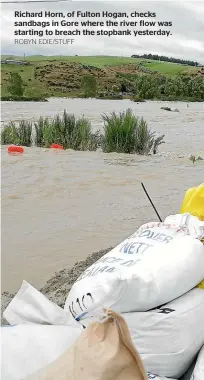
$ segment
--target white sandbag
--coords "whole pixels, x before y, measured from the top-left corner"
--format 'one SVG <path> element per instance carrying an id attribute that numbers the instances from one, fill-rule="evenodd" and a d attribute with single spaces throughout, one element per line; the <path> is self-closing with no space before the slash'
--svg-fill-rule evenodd
<path id="1" fill-rule="evenodd" d="M 40 292 L 31 285 L 25 281 L 23 281 L 20 289 L 5 310 L 3 314 L 4 318 L 12 325 L 36 323 L 34 324 L 62 325 L 69 324 L 70 316 L 65 310 L 54 303 L 48 299 Z"/>
<path id="2" fill-rule="evenodd" d="M 191 378 L 192 373 L 193 373 L 197 358 L 197 355 L 191 365 L 181 378 L 178 380 L 190 380 Z"/>
<path id="3" fill-rule="evenodd" d="M 2 380 L 20 380 L 48 365 L 50 363 L 55 360 L 67 350 L 75 341 L 79 336 L 83 329 L 78 322 L 74 321 L 71 326 L 54 326 L 29 324 L 22 325 L 1 327 L 1 334 L 2 338 L 1 347 L 2 353 L 1 362 Z"/>
<path id="4" fill-rule="evenodd" d="M 156 307 L 180 296 L 188 291 L 198 284 L 204 277 L 204 248 L 201 242 L 197 239 L 185 235 L 187 232 L 175 225 L 170 227 L 159 223 L 153 223 L 141 227 L 138 231 L 115 248 L 105 255 L 83 273 L 71 288 L 65 304 L 65 310 L 69 310 L 73 317 L 78 320 L 103 307 L 108 307 L 119 313 L 133 311 L 145 311 Z"/>
<path id="5" fill-rule="evenodd" d="M 160 376 L 149 373 L 147 373 L 148 380 L 176 380 L 174 379 L 161 376 L 163 377 L 160 377 Z"/>
<path id="6" fill-rule="evenodd" d="M 144 364 L 146 371 L 162 376 L 177 378 L 181 377 L 187 370 L 190 366 L 204 343 L 204 290 L 196 288 L 175 300 L 165 305 L 151 311 L 144 312 L 126 313 L 122 314 L 128 325 L 131 336 L 134 344 L 140 354 Z M 198 380 L 204 380 L 204 376 L 202 379 L 198 378 Z"/>
<path id="7" fill-rule="evenodd" d="M 195 367 L 190 380 L 204 380 L 204 346 L 203 346 L 199 353 L 196 363 Z"/>
<path id="8" fill-rule="evenodd" d="M 200 240 L 204 237 L 204 222 L 200 221 L 197 217 L 192 215 L 189 213 L 183 213 L 185 214 L 181 214 L 171 215 L 165 218 L 164 224 L 167 225 L 172 225 L 179 226 L 179 230 L 180 229 L 184 231 L 191 236 Z"/>

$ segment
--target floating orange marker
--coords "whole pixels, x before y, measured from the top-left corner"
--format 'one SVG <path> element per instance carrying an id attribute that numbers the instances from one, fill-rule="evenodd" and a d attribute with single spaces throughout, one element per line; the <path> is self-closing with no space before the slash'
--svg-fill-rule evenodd
<path id="1" fill-rule="evenodd" d="M 52 143 L 54 144 L 51 144 L 50 148 L 55 149 L 59 149 L 64 150 L 64 147 L 62 145 L 56 144 Z"/>
<path id="2" fill-rule="evenodd" d="M 8 153 L 22 153 L 24 152 L 24 148 L 20 146 L 14 145 L 12 145 L 8 147 Z"/>

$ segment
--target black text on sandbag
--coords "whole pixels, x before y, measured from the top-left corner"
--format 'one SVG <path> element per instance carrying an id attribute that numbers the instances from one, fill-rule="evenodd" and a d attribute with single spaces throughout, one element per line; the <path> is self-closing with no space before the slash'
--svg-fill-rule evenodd
<path id="1" fill-rule="evenodd" d="M 152 240 L 168 244 L 173 238 L 172 236 L 167 235 L 163 233 L 160 233 L 152 231 L 152 229 L 146 229 L 146 230 L 139 232 L 134 233 L 136 234 L 131 235 L 131 238 L 136 238 L 134 237 L 143 238 L 152 239 Z"/>
<path id="2" fill-rule="evenodd" d="M 141 253 L 141 254 L 145 252 L 148 248 L 153 247 L 150 245 L 145 243 L 137 242 L 133 242 L 129 243 L 127 242 L 120 248 L 120 252 L 131 254 Z"/>

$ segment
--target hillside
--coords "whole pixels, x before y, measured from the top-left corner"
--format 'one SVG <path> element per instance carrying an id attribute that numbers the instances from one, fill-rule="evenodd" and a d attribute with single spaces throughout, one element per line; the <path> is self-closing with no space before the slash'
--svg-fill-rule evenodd
<path id="1" fill-rule="evenodd" d="M 97 81 L 97 92 L 110 91 L 114 85 L 120 87 L 124 81 L 128 91 L 132 91 L 132 83 L 137 76 L 147 75 L 152 77 L 161 75 L 171 78 L 171 77 L 185 75 L 193 77 L 198 77 L 202 75 L 200 68 L 173 63 L 164 62 L 135 58 L 97 56 L 91 57 L 82 57 L 76 56 L 72 57 L 64 56 L 31 56 L 26 58 L 28 65 L 6 64 L 1 64 L 2 82 L 2 96 L 8 96 L 7 81 L 11 72 L 18 72 L 23 79 L 26 87 L 25 96 L 44 95 L 48 97 L 53 96 L 57 97 L 64 96 L 79 96 L 81 93 L 81 81 L 83 76 L 91 75 L 95 77 Z M 2 60 L 6 59 L 13 60 L 22 60 L 22 57 L 12 56 L 2 56 Z"/>

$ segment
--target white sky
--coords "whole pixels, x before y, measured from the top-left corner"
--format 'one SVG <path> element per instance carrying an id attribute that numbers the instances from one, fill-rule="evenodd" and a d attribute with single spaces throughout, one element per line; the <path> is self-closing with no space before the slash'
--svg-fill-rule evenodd
<path id="1" fill-rule="evenodd" d="M 4 54 L 28 55 L 32 54 L 53 55 L 97 55 L 128 56 L 135 54 L 154 53 L 186 59 L 196 60 L 201 63 L 204 63 L 204 1 L 176 1 L 172 2 L 167 0 L 159 1 L 136 1 L 132 2 L 120 1 L 97 1 L 73 1 L 59 2 L 54 4 L 48 3 L 38 4 L 1 4 L 1 53 Z M 15 10 L 34 12 L 44 10 L 48 10 L 52 12 L 69 12 L 76 10 L 98 12 L 106 10 L 110 12 L 146 12 L 148 10 L 157 14 L 156 20 L 173 22 L 173 27 L 171 28 L 172 36 L 140 36 L 136 37 L 132 36 L 114 37 L 95 36 L 87 37 L 83 36 L 70 38 L 75 38 L 74 45 L 15 45 L 13 32 L 14 14 Z M 17 38 L 27 38 L 25 37 L 14 37 Z M 24 19 L 18 19 L 19 22 Z M 68 38 L 70 37 L 59 37 L 62 38 Z M 9 2 L 10 0 L 3 0 Z"/>

